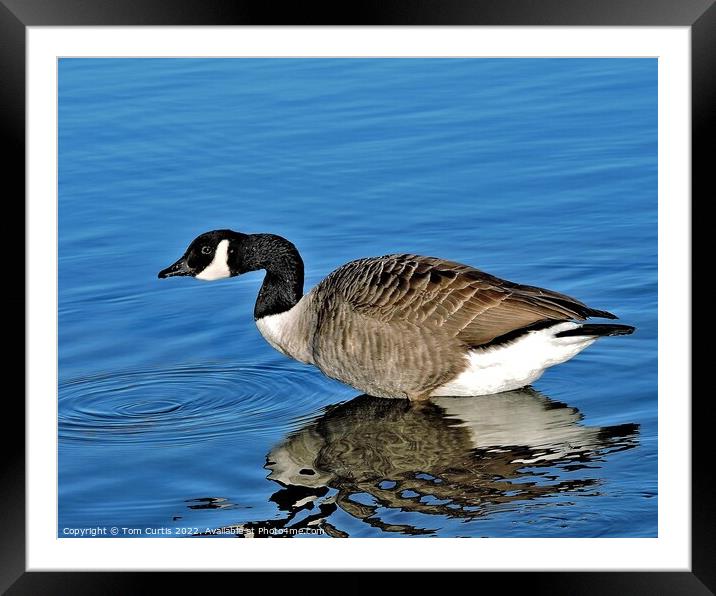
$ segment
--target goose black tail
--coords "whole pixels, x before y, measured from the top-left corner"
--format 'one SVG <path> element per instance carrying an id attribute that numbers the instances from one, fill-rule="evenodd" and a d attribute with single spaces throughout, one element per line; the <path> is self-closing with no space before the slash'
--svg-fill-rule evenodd
<path id="1" fill-rule="evenodd" d="M 584 324 L 577 328 L 571 329 L 557 333 L 554 337 L 588 336 L 607 336 L 628 335 L 633 333 L 635 328 L 632 326 L 617 324 Z"/>

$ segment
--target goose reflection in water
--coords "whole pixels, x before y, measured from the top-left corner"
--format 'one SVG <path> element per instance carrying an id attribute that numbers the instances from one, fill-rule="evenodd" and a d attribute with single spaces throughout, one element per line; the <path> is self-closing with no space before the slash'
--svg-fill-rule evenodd
<path id="1" fill-rule="evenodd" d="M 436 533 L 434 529 L 385 522 L 380 513 L 388 510 L 472 519 L 498 511 L 507 504 L 570 492 L 589 493 L 599 481 L 595 473 L 564 479 L 560 473 L 592 468 L 604 455 L 636 446 L 637 424 L 602 427 L 583 426 L 580 411 L 548 398 L 530 388 L 477 398 L 438 398 L 425 402 L 385 399 L 363 395 L 345 403 L 328 407 L 323 414 L 273 448 L 267 457 L 268 478 L 283 487 L 270 497 L 285 514 L 282 518 L 245 523 L 237 535 L 288 536 L 303 528 L 319 528 L 331 536 L 349 536 L 328 520 L 338 508 L 381 531 L 412 535 Z"/>

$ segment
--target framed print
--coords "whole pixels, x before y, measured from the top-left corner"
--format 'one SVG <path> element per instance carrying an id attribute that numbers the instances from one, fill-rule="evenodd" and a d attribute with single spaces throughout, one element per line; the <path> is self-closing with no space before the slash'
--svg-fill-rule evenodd
<path id="1" fill-rule="evenodd" d="M 330 14 L 268 16 L 191 3 L 169 12 L 162 3 L 79 6 L 5 2 L 2 8 L 5 116 L 11 144 L 27 149 L 24 178 L 17 150 L 7 167 L 25 193 L 26 355 L 25 457 L 11 444 L 3 559 L 9 593 L 51 592 L 55 581 L 94 591 L 106 581 L 131 591 L 137 571 L 520 571 L 516 580 L 545 591 L 557 580 L 569 591 L 655 589 L 663 593 L 708 593 L 713 587 L 709 465 L 705 460 L 705 404 L 691 393 L 691 194 L 706 184 L 705 120 L 711 105 L 715 8 L 708 1 L 646 9 L 633 3 L 549 3 L 536 14 L 525 4 L 456 3 L 405 10 L 393 2 L 344 23 Z"/>

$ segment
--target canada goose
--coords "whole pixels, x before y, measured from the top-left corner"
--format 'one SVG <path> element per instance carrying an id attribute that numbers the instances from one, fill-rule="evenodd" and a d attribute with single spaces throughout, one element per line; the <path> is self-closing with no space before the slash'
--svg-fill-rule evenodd
<path id="1" fill-rule="evenodd" d="M 580 411 L 553 400 L 530 388 L 474 399 L 467 397 L 443 397 L 420 403 L 363 396 L 326 408 L 322 414 L 292 433 L 271 449 L 266 458 L 267 477 L 282 487 L 271 497 L 285 517 L 243 523 L 244 531 L 253 529 L 255 537 L 262 537 L 263 528 L 292 529 L 318 526 L 331 536 L 348 535 L 328 522 L 341 523 L 341 515 L 332 516 L 337 509 L 384 531 L 411 534 L 434 533 L 429 528 L 395 523 L 396 519 L 406 519 L 390 513 L 403 512 L 468 519 L 498 513 L 513 504 L 570 493 L 587 497 L 601 476 L 601 462 L 606 454 L 636 447 L 639 425 L 629 423 L 612 426 L 585 426 Z M 546 477 L 540 470 L 550 470 Z"/>
<path id="2" fill-rule="evenodd" d="M 438 258 L 407 254 L 394 254 L 351 261 L 332 272 L 307 294 L 303 295 L 304 265 L 296 247 L 285 238 L 270 234 L 246 234 L 228 230 L 215 230 L 196 237 L 179 260 L 159 273 L 157 277 L 190 276 L 209 281 L 263 269 L 267 271 L 254 308 L 254 317 L 260 333 L 274 348 L 299 361 L 317 366 L 324 374 L 374 396 L 420 400 L 435 396 L 471 396 L 502 392 L 526 386 L 540 377 L 546 368 L 567 361 L 602 336 L 631 334 L 635 328 L 625 325 L 576 323 L 590 317 L 617 318 L 609 312 L 592 309 L 574 298 L 542 288 L 512 283 L 469 266 Z"/>

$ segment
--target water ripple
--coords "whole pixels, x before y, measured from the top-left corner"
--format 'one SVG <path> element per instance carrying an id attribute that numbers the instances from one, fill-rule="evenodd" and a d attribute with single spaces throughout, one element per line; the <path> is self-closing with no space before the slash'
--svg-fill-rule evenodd
<path id="1" fill-rule="evenodd" d="M 309 369 L 294 368 L 289 365 L 256 365 L 239 367 L 219 364 L 181 366 L 168 369 L 133 370 L 117 373 L 88 376 L 65 381 L 59 384 L 58 434 L 60 442 L 125 443 L 141 443 L 189 445 L 219 437 L 250 432 L 252 436 L 262 435 L 275 428 L 276 420 L 287 420 L 305 404 L 311 404 L 322 391 L 321 378 Z"/>

